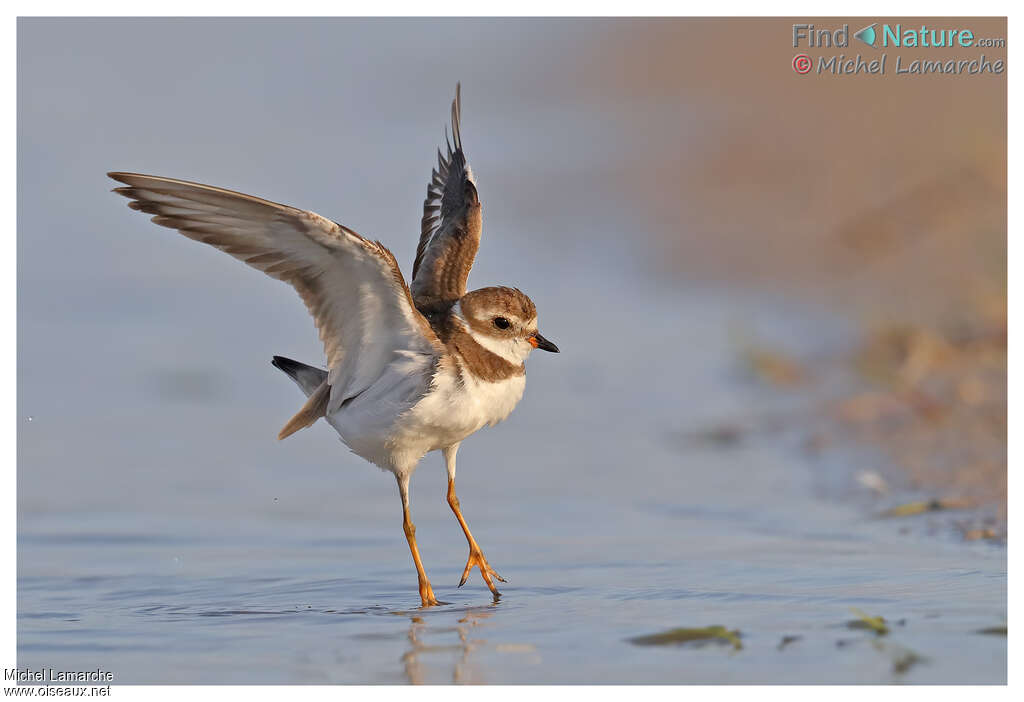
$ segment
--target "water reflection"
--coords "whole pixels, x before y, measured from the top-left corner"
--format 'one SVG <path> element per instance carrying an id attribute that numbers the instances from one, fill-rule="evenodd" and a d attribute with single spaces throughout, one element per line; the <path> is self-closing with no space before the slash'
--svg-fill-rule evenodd
<path id="1" fill-rule="evenodd" d="M 425 661 L 423 657 L 428 654 L 454 652 L 459 655 L 451 664 L 451 675 L 444 678 L 454 683 L 484 683 L 481 667 L 474 665 L 471 656 L 475 651 L 487 645 L 487 640 L 479 637 L 476 629 L 492 616 L 496 602 L 486 607 L 467 609 L 454 627 L 430 627 L 421 615 L 411 615 L 408 633 L 409 647 L 401 658 L 406 679 L 410 684 L 424 684 L 432 674 L 440 672 L 441 668 L 432 655 Z M 458 643 L 440 645 L 426 643 L 424 639 L 431 635 L 455 632 L 458 638 Z"/>

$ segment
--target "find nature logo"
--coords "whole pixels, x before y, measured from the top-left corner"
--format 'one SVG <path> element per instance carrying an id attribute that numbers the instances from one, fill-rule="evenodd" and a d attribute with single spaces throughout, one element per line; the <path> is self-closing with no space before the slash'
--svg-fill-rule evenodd
<path id="1" fill-rule="evenodd" d="M 905 27 L 900 23 L 893 24 L 876 22 L 865 26 L 853 33 L 852 37 L 880 53 L 865 56 L 840 54 L 812 58 L 808 53 L 799 53 L 793 56 L 791 64 L 795 74 L 804 75 L 811 73 L 817 64 L 817 74 L 828 73 L 839 75 L 860 73 L 882 75 L 887 73 L 886 64 L 889 56 L 883 49 L 894 48 L 936 49 L 993 48 L 1006 48 L 1005 38 L 977 38 L 972 30 L 964 28 L 948 28 L 936 29 L 923 24 L 919 27 Z M 1005 70 L 1005 59 L 988 57 L 981 53 L 977 58 L 947 57 L 936 60 L 925 57 L 909 59 L 909 63 L 904 64 L 905 57 L 898 54 L 893 57 L 896 75 L 932 73 L 975 74 L 981 73 L 1002 74 Z M 809 47 L 817 49 L 846 48 L 850 46 L 850 31 L 848 23 L 837 29 L 816 29 L 813 24 L 793 24 L 793 48 Z"/>

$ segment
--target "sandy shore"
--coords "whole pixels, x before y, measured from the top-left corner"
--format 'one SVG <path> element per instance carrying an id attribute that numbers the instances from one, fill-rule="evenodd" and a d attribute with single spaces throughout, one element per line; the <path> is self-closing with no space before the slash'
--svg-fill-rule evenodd
<path id="1" fill-rule="evenodd" d="M 856 345 L 807 374 L 849 373 L 854 389 L 827 409 L 847 435 L 885 447 L 904 473 L 895 479 L 913 489 L 993 508 L 1006 524 L 1006 384 L 1007 106 L 1005 75 L 848 76 L 798 75 L 792 70 L 792 21 L 638 21 L 609 38 L 590 60 L 600 63 L 601 81 L 584 86 L 595 101 L 611 98 L 636 105 L 635 119 L 623 118 L 623 127 L 636 136 L 636 150 L 646 156 L 620 169 L 620 188 L 646 202 L 653 230 L 661 233 L 656 264 L 669 274 L 771 290 L 825 303 L 859 323 L 863 330 Z M 1005 20 L 943 20 L 942 25 L 971 26 L 976 36 L 1006 37 Z M 989 59 L 1005 59 L 1005 50 L 932 49 L 937 56 L 985 53 Z M 887 52 L 908 62 L 923 51 L 906 48 Z M 845 49 L 850 55 L 875 51 L 861 44 Z M 843 50 L 806 49 L 814 58 Z M 841 26 L 842 20 L 822 19 L 817 26 Z M 659 111 L 679 119 L 651 120 Z M 971 527 L 964 534 L 990 536 Z"/>

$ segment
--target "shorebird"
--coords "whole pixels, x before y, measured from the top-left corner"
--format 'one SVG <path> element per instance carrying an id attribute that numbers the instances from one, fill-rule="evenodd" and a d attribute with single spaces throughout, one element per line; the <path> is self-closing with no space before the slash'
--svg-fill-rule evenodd
<path id="1" fill-rule="evenodd" d="M 406 283 L 393 253 L 378 241 L 368 240 L 349 228 L 314 213 L 221 188 L 176 179 L 115 171 L 107 175 L 126 185 L 113 190 L 130 199 L 129 207 L 153 215 L 152 221 L 217 248 L 295 288 L 311 314 L 324 346 L 327 370 L 277 356 L 271 363 L 292 378 L 308 399 L 278 434 L 280 440 L 324 418 L 354 453 L 396 476 L 403 512 L 403 528 L 416 569 L 422 607 L 438 604 L 420 557 L 409 505 L 408 483 L 420 460 L 429 452 L 442 450 L 448 474 L 447 500 L 468 541 L 469 555 L 459 586 L 464 585 L 473 567 L 477 567 L 495 599 L 500 595 L 493 580 L 505 582 L 489 564 L 463 517 L 455 488 L 456 456 L 461 442 L 476 431 L 504 420 L 521 399 L 525 385 L 525 361 L 534 348 L 557 353 L 559 349 L 538 332 L 536 306 L 522 291 L 512 287 L 488 287 L 466 292 L 467 279 L 481 240 L 481 205 L 475 180 L 462 148 L 460 85 L 451 108 L 451 131 L 428 185 L 410 286 Z"/>

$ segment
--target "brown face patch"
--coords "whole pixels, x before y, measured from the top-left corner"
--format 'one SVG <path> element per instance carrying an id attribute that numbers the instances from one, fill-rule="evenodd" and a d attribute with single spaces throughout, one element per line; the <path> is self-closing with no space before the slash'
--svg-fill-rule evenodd
<path id="1" fill-rule="evenodd" d="M 524 331 L 521 325 L 532 324 L 537 314 L 535 305 L 526 295 L 516 288 L 496 286 L 475 290 L 466 294 L 459 302 L 464 317 L 474 331 L 499 338 L 513 336 Z M 494 326 L 493 319 L 499 315 L 508 318 L 512 325 L 509 329 L 503 330 Z"/>
<path id="2" fill-rule="evenodd" d="M 435 332 L 450 354 L 478 378 L 490 382 L 495 382 L 525 374 L 525 364 L 514 364 L 480 345 L 464 327 L 452 308 L 445 311 L 439 311 L 428 316 Z"/>

